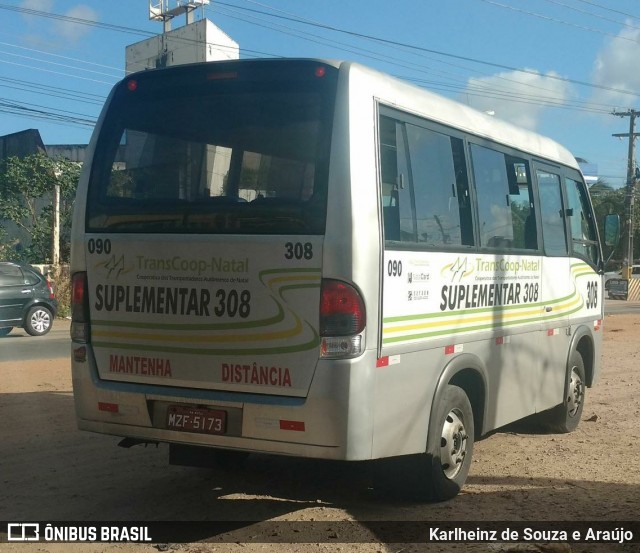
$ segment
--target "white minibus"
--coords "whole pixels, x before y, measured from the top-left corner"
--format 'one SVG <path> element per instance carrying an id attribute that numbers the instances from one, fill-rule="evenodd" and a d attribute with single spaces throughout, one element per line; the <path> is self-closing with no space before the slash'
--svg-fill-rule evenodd
<path id="1" fill-rule="evenodd" d="M 78 190 L 72 237 L 73 320 L 72 371 L 77 418 L 80 429 L 123 437 L 122 445 L 169 443 L 171 462 L 186 463 L 205 451 L 233 463 L 251 452 L 351 461 L 392 459 L 402 486 L 419 497 L 442 501 L 456 495 L 467 478 L 475 440 L 496 429 L 532 415 L 556 431 L 572 431 L 581 419 L 586 389 L 595 383 L 600 369 L 603 310 L 603 259 L 588 190 L 573 155 L 553 141 L 357 64 L 345 62 L 277 59 L 204 63 L 152 70 L 127 76 L 111 93 L 94 132 Z"/>

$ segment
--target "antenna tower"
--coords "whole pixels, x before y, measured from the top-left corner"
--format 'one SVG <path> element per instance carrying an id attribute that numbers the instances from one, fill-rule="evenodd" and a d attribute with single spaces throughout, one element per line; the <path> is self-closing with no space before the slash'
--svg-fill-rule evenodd
<path id="1" fill-rule="evenodd" d="M 171 20 L 175 17 L 182 14 L 186 14 L 186 24 L 188 25 L 194 22 L 193 12 L 198 8 L 209 4 L 209 0 L 176 0 L 176 6 L 173 8 L 169 8 L 169 0 L 149 0 L 149 20 L 162 21 L 164 26 L 163 31 L 165 34 L 171 30 Z"/>

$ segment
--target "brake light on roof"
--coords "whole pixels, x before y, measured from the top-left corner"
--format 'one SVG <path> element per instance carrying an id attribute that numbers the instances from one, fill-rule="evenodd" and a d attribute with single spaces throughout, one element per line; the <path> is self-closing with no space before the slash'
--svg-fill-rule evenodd
<path id="1" fill-rule="evenodd" d="M 321 78 L 325 76 L 326 74 L 326 68 L 323 66 L 319 66 L 315 68 L 315 72 L 314 73 L 317 78 Z"/>
<path id="2" fill-rule="evenodd" d="M 232 80 L 238 78 L 238 72 L 221 72 L 219 73 L 211 73 L 207 74 L 207 80 Z"/>
<path id="3" fill-rule="evenodd" d="M 138 81 L 135 79 L 130 79 L 127 83 L 127 90 L 131 92 L 135 92 L 137 90 L 138 86 Z"/>

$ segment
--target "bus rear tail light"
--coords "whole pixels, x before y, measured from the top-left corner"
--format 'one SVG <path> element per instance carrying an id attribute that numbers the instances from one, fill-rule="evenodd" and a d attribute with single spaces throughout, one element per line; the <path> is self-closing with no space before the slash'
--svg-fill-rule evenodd
<path id="1" fill-rule="evenodd" d="M 73 342 L 86 343 L 90 342 L 89 319 L 89 303 L 87 277 L 86 272 L 79 272 L 72 275 L 72 298 L 71 305 L 72 311 L 71 338 Z"/>
<path id="2" fill-rule="evenodd" d="M 355 357 L 361 354 L 364 346 L 364 338 L 362 334 L 364 330 L 366 318 L 364 303 L 361 296 L 353 286 L 337 280 L 323 279 L 321 289 L 320 314 L 321 358 L 348 358 Z"/>

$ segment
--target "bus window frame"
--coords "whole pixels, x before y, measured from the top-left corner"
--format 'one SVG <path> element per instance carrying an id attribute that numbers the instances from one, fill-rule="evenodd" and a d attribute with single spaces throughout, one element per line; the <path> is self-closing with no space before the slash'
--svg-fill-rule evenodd
<path id="1" fill-rule="evenodd" d="M 469 135 L 463 131 L 388 105 L 377 101 L 375 135 L 377 170 L 377 188 L 381 228 L 381 241 L 384 251 L 426 251 L 472 253 L 478 251 L 477 244 L 478 237 L 476 215 L 474 205 L 476 201 L 474 188 L 470 171 L 469 156 L 467 146 Z M 410 157 L 409 144 L 407 138 L 406 124 L 413 125 L 429 131 L 462 141 L 462 148 L 464 155 L 464 165 L 466 172 L 468 200 L 470 205 L 468 222 L 472 231 L 473 245 L 456 244 L 449 247 L 439 245 L 433 246 L 417 241 L 391 241 L 386 239 L 384 235 L 384 226 L 383 209 L 381 143 L 380 122 L 381 116 L 394 120 L 396 125 L 400 124 L 405 142 L 403 146 L 404 156 L 403 164 L 408 168 L 409 189 L 412 199 L 412 210 L 414 218 L 414 228 L 417 224 L 414 183 Z"/>
<path id="2" fill-rule="evenodd" d="M 467 134 L 465 154 L 467 159 L 469 182 L 473 214 L 475 222 L 475 240 L 478 253 L 494 255 L 515 255 L 544 256 L 543 240 L 540 223 L 540 207 L 538 193 L 537 181 L 534 177 L 534 168 L 535 160 L 533 156 L 522 151 L 472 134 Z M 473 166 L 473 158 L 471 152 L 472 145 L 483 147 L 497 152 L 505 156 L 522 159 L 527 163 L 530 192 L 530 199 L 534 204 L 533 209 L 536 228 L 536 248 L 490 247 L 480 245 L 480 219 L 478 211 L 478 193 Z"/>

